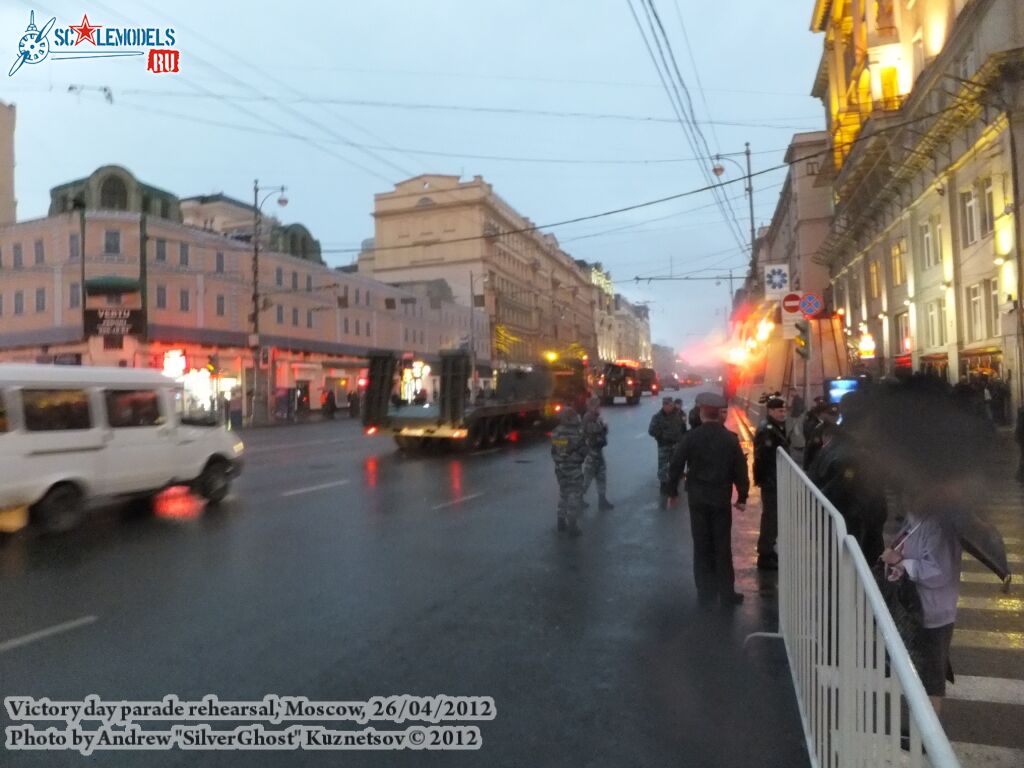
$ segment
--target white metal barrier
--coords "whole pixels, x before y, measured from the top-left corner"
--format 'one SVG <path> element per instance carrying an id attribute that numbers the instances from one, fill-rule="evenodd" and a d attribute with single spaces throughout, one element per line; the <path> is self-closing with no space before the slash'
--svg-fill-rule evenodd
<path id="1" fill-rule="evenodd" d="M 780 631 L 784 639 L 812 765 L 821 768 L 868 767 L 894 765 L 956 767 L 958 763 L 856 540 L 847 534 L 843 518 L 783 450 L 778 455 L 779 562 Z"/>

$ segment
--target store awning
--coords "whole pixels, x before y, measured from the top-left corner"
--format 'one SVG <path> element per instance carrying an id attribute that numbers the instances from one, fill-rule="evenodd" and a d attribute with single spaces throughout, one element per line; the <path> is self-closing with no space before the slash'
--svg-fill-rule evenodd
<path id="1" fill-rule="evenodd" d="M 89 278 L 85 280 L 85 288 L 87 295 L 105 295 L 138 292 L 142 289 L 139 278 L 111 275 Z"/>

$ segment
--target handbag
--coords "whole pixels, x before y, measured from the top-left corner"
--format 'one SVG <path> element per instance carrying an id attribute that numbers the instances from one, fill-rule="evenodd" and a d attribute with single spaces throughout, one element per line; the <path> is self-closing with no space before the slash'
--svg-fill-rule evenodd
<path id="1" fill-rule="evenodd" d="M 890 581 L 887 577 L 887 566 L 879 560 L 872 568 L 872 572 L 898 632 L 915 666 L 920 669 L 919 660 L 920 654 L 918 638 L 923 625 L 923 608 L 917 588 L 905 572 L 898 581 Z M 901 549 L 902 545 L 916 530 L 916 525 L 894 548 Z"/>

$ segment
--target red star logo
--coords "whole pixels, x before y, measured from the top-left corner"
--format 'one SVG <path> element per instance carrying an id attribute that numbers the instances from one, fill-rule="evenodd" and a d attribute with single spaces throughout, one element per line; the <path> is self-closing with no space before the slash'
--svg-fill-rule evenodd
<path id="1" fill-rule="evenodd" d="M 84 41 L 88 41 L 96 46 L 95 31 L 103 27 L 100 25 L 91 25 L 86 13 L 84 14 L 82 22 L 79 26 L 69 25 L 70 29 L 76 32 L 78 36 L 74 44 L 76 46 Z"/>

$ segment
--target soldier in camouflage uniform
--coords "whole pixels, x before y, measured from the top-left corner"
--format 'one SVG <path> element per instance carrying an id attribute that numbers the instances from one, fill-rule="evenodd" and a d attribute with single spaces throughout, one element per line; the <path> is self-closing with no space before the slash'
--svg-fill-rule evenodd
<path id="1" fill-rule="evenodd" d="M 579 519 L 583 505 L 583 487 L 584 483 L 583 466 L 588 450 L 578 413 L 572 407 L 564 407 L 561 413 L 560 422 L 551 435 L 551 451 L 555 466 L 555 472 L 559 487 L 559 495 L 557 527 L 560 532 L 567 529 L 572 536 L 580 534 Z"/>
<path id="2" fill-rule="evenodd" d="M 587 455 L 583 465 L 584 475 L 582 493 L 585 495 L 592 481 L 596 480 L 599 499 L 599 509 L 603 511 L 614 509 L 614 505 L 609 502 L 606 496 L 607 480 L 606 465 L 602 449 L 607 445 L 608 427 L 600 415 L 600 398 L 592 397 L 587 402 L 587 410 L 582 419 L 582 430 L 587 446 Z"/>
<path id="3" fill-rule="evenodd" d="M 656 440 L 658 448 L 658 478 L 661 485 L 661 495 L 664 502 L 675 495 L 669 488 L 669 467 L 674 450 L 686 431 L 686 422 L 684 414 L 676 408 L 671 397 L 663 397 L 663 406 L 651 419 L 648 432 L 650 436 Z"/>

